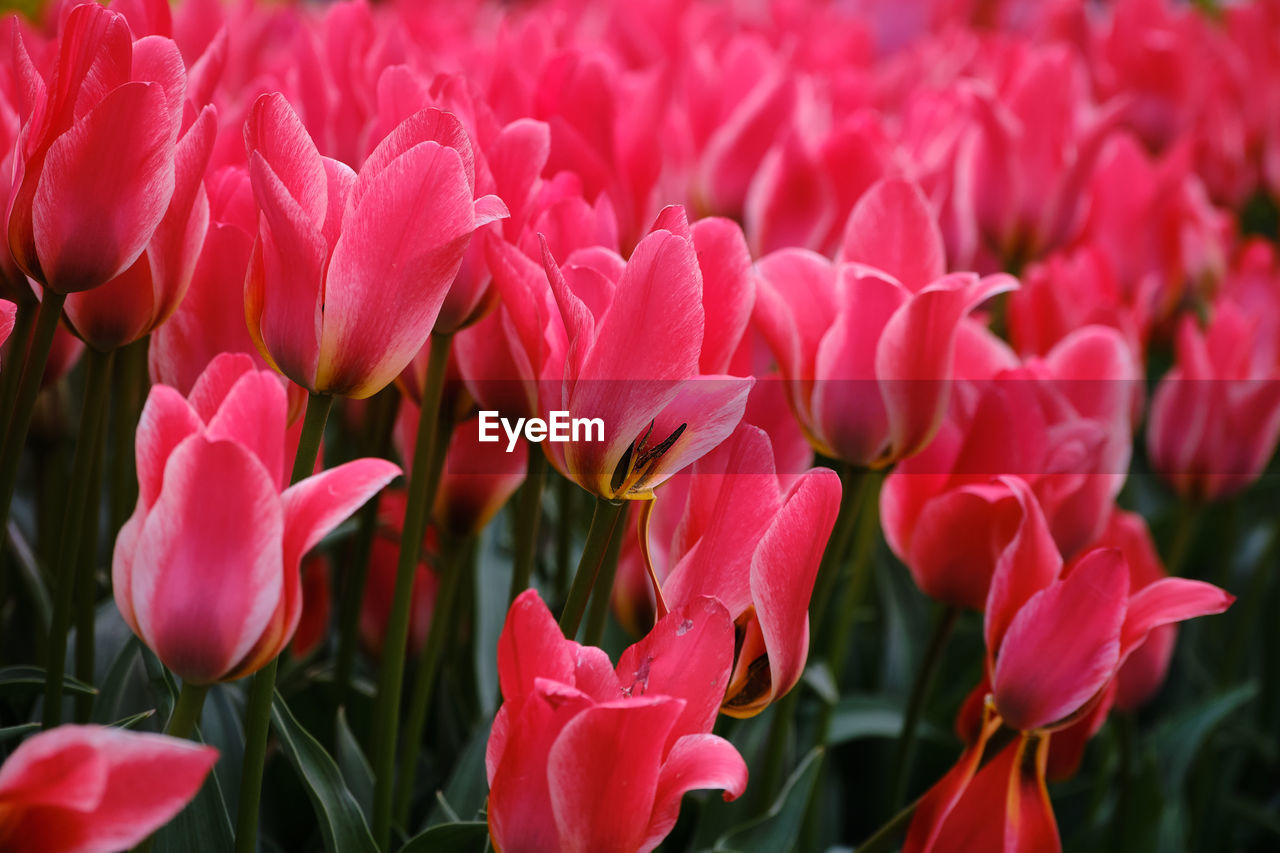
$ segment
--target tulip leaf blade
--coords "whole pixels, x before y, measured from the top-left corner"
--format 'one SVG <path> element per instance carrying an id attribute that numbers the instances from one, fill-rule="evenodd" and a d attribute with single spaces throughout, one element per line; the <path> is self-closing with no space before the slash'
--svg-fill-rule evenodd
<path id="1" fill-rule="evenodd" d="M 465 821 L 438 824 L 427 829 L 407 842 L 399 853 L 479 853 L 484 850 L 488 836 L 488 827 L 485 821 Z"/>
<path id="2" fill-rule="evenodd" d="M 326 850 L 330 853 L 377 853 L 377 848 L 359 804 L 344 781 L 342 774 L 334 760 L 314 737 L 304 729 L 294 716 L 278 692 L 273 697 L 271 717 L 285 756 L 296 771 L 313 805 Z"/>
<path id="3" fill-rule="evenodd" d="M 0 727 L 0 744 L 6 743 L 12 740 L 25 737 L 27 735 L 40 731 L 42 727 L 41 723 L 37 722 L 27 723 L 4 727 Z"/>
<path id="4" fill-rule="evenodd" d="M 345 707 L 338 709 L 336 727 L 336 758 L 338 767 L 348 788 L 358 804 L 366 820 L 371 818 L 374 786 L 374 779 L 371 767 L 348 723 Z"/>
<path id="5" fill-rule="evenodd" d="M 754 850 L 787 851 L 791 849 L 799 835 L 812 794 L 819 779 L 825 750 L 820 746 L 809 751 L 785 783 L 776 800 L 766 812 L 728 831 L 716 841 L 715 853 L 735 853 Z"/>
<path id="6" fill-rule="evenodd" d="M 0 669 L 0 696 L 24 695 L 30 693 L 37 693 L 43 690 L 45 682 L 45 671 L 42 667 L 27 665 L 16 665 Z M 63 677 L 63 691 L 71 695 L 96 695 L 98 690 L 94 687 L 68 675 Z"/>
<path id="7" fill-rule="evenodd" d="M 1155 755 L 1160 769 L 1159 778 L 1164 780 L 1166 793 L 1176 797 L 1183 789 L 1194 761 L 1201 748 L 1212 734 L 1230 715 L 1255 698 L 1260 690 L 1255 682 L 1249 682 L 1194 706 L 1162 723 L 1151 736 Z"/>

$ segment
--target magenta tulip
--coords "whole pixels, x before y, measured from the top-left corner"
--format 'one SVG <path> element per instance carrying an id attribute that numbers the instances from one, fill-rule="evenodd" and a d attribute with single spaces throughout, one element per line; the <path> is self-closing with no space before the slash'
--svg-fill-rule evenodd
<path id="1" fill-rule="evenodd" d="M 400 472 L 396 466 L 383 460 L 361 459 L 311 477 L 285 489 L 286 395 L 279 378 L 269 372 L 255 370 L 248 356 L 227 354 L 214 360 L 186 399 L 167 386 L 153 386 L 136 433 L 140 498 L 134 513 L 119 533 L 114 552 L 113 577 L 116 603 L 130 628 L 183 680 L 201 684 L 244 677 L 267 664 L 289 643 L 301 612 L 300 560 L 323 536 Z"/>
<path id="2" fill-rule="evenodd" d="M 64 725 L 33 736 L 16 748 L 0 769 L 0 847 L 13 853 L 108 853 L 131 848 L 174 817 L 196 795 L 219 755 L 214 748 L 171 737 L 100 726 Z"/>

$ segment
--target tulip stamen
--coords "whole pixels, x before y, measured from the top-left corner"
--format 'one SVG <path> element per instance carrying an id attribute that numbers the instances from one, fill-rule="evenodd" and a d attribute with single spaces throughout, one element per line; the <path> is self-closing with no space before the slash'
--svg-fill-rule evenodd
<path id="1" fill-rule="evenodd" d="M 646 446 L 655 426 L 655 421 L 651 420 L 642 436 L 630 445 L 619 460 L 611 479 L 611 487 L 615 495 L 627 493 L 643 481 L 648 468 L 671 448 L 687 428 L 687 423 L 683 423 L 661 442 L 651 447 Z"/>

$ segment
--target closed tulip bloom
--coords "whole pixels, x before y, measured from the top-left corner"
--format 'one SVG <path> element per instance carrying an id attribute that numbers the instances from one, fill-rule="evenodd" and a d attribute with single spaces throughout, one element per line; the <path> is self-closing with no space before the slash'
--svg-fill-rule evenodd
<path id="1" fill-rule="evenodd" d="M 1257 311 L 1247 313 L 1225 297 L 1215 303 L 1207 329 L 1201 330 L 1195 318 L 1184 315 L 1177 329 L 1176 364 L 1161 380 L 1153 396 L 1147 428 L 1147 446 L 1152 465 L 1185 499 L 1208 501 L 1222 498 L 1243 490 L 1262 474 L 1280 441 L 1280 368 L 1273 353 L 1274 342 L 1262 331 L 1263 315 Z"/>
<path id="2" fill-rule="evenodd" d="M 131 267 L 150 243 L 174 196 L 176 146 L 182 118 L 186 75 L 178 47 L 169 39 L 152 35 L 134 41 L 124 16 L 89 2 L 73 8 L 65 18 L 52 69 L 37 68 L 18 34 L 14 58 L 25 94 L 9 209 L 8 238 L 15 261 L 26 274 L 57 293 L 79 292 L 105 284 Z"/>
<path id="3" fill-rule="evenodd" d="M 474 164 L 469 141 L 458 119 L 432 108 L 419 111 L 396 127 L 372 152 L 357 174 L 344 164 L 320 155 L 298 116 L 281 94 L 260 96 L 244 126 L 251 180 L 261 214 L 245 289 L 245 311 L 249 329 L 263 355 L 283 374 L 311 391 L 360 398 L 372 395 L 394 379 L 425 343 L 473 233 L 478 227 L 506 215 L 505 205 L 493 195 L 474 199 Z"/>
<path id="4" fill-rule="evenodd" d="M 133 847 L 169 821 L 195 796 L 218 757 L 218 750 L 187 740 L 111 727 L 83 725 L 64 725 L 32 736 L 16 748 L 0 769 L 0 847 L 13 853 L 111 853 Z"/>
<path id="5" fill-rule="evenodd" d="M 485 751 L 489 790 L 488 823 L 495 848 L 503 853 L 527 851 L 616 852 L 652 851 L 674 827 L 683 793 L 695 789 L 720 788 L 730 800 L 741 794 L 747 782 L 747 766 L 733 745 L 710 733 L 729 676 L 733 652 L 733 630 L 727 611 L 714 599 L 698 598 L 661 619 L 648 636 L 622 653 L 616 669 L 602 650 L 565 639 L 537 592 L 528 589 L 513 602 L 498 644 L 498 672 L 503 698 Z"/>
<path id="6" fill-rule="evenodd" d="M 812 252 L 796 249 L 777 251 L 758 262 L 761 284 L 754 319 L 776 357 L 796 415 L 816 451 L 862 467 L 884 467 L 921 450 L 932 439 L 945 413 L 953 372 L 956 334 L 962 319 L 987 297 L 1016 288 L 1016 281 L 1002 274 L 981 279 L 973 273 L 946 274 L 942 238 L 926 201 L 916 185 L 897 179 L 878 182 L 853 209 L 846 229 L 840 264 Z"/>
<path id="7" fill-rule="evenodd" d="M 285 488 L 287 396 L 280 380 L 270 372 L 255 370 L 248 356 L 227 354 L 214 360 L 186 399 L 167 386 L 153 386 L 136 432 L 140 498 L 134 513 L 119 533 L 114 552 L 113 577 L 116 603 L 129 626 L 177 676 L 196 685 L 235 679 L 255 672 L 280 653 L 293 636 L 302 610 L 300 560 L 323 536 L 400 472 L 396 466 L 383 460 L 363 459 L 334 468 Z"/>

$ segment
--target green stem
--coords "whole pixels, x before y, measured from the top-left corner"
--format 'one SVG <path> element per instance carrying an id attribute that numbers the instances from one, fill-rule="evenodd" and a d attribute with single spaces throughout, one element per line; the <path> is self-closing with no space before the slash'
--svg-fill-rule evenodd
<path id="1" fill-rule="evenodd" d="M 252 677 L 246 704 L 244 755 L 235 836 L 235 853 L 252 853 L 256 850 L 263 774 L 269 730 L 271 704 L 279 663 L 278 655 Z M 309 395 L 299 444 L 292 469 L 291 484 L 298 482 L 311 474 L 320 451 L 321 442 L 333 401 L 332 395 L 313 393 Z"/>
<path id="2" fill-rule="evenodd" d="M 409 476 L 407 501 L 391 610 L 388 616 L 374 715 L 372 759 L 375 782 L 373 810 L 373 836 L 380 850 L 389 850 L 394 786 L 394 763 L 414 577 L 421 552 L 429 512 L 434 502 L 438 479 L 432 476 L 432 456 L 439 421 L 445 374 L 451 341 L 451 335 L 432 334 L 412 469 Z"/>
<path id="3" fill-rule="evenodd" d="M 335 667 L 334 687 L 336 700 L 335 711 L 347 704 L 350 698 L 350 687 L 358 643 L 360 614 L 362 609 L 372 548 L 376 534 L 381 495 L 380 491 L 360 510 L 356 535 L 353 540 L 350 565 L 344 579 L 344 591 L 339 602 L 340 612 L 339 642 Z M 374 396 L 370 430 L 374 437 L 369 446 L 371 455 L 383 459 L 389 455 L 399 393 L 391 386 Z"/>
<path id="4" fill-rule="evenodd" d="M 113 406 L 111 414 L 111 449 L 108 480 L 110 491 L 110 530 L 113 534 L 121 528 L 133 510 L 137 495 L 137 479 L 135 473 L 134 445 L 136 429 L 149 380 L 147 369 L 148 339 L 144 338 L 121 349 L 117 355 Z"/>
<path id="5" fill-rule="evenodd" d="M 1110 832 L 1111 849 L 1118 853 L 1130 849 L 1126 836 L 1132 813 L 1132 786 L 1137 769 L 1135 765 L 1136 739 L 1136 728 L 1132 713 L 1120 712 L 1112 716 L 1116 727 L 1119 756 L 1119 765 L 1117 769 L 1118 785 L 1116 804 L 1111 823 Z"/>
<path id="6" fill-rule="evenodd" d="M 1168 550 L 1165 555 L 1165 567 L 1170 576 L 1181 576 L 1198 532 L 1202 515 L 1200 504 L 1189 500 L 1183 500 L 1178 509 L 1176 525 Z"/>
<path id="7" fill-rule="evenodd" d="M 102 493 L 103 462 L 106 440 L 106 414 L 104 410 L 94 446 L 89 492 L 90 497 L 86 511 L 83 530 L 77 547 L 74 570 L 77 578 L 74 589 L 76 638 L 75 647 L 75 670 L 77 679 L 86 683 L 94 683 L 96 636 L 96 614 L 95 609 L 97 594 L 96 564 L 101 514 L 98 499 Z M 77 723 L 87 723 L 91 717 L 95 696 L 91 693 L 82 693 L 75 696 L 75 719 Z"/>
<path id="8" fill-rule="evenodd" d="M 586 542 L 559 621 L 559 625 L 565 637 L 572 639 L 576 636 L 588 603 L 597 576 L 605 560 L 614 531 L 626 511 L 626 501 L 615 503 L 603 498 L 597 498 Z"/>
<path id="9" fill-rule="evenodd" d="M 573 530 L 572 523 L 574 515 L 570 508 L 578 491 L 574 483 L 564 476 L 557 476 L 556 481 L 557 485 L 556 504 L 558 510 L 556 548 L 555 581 L 556 601 L 562 601 L 567 594 L 572 545 Z"/>
<path id="10" fill-rule="evenodd" d="M 515 506 L 515 535 L 514 539 L 515 559 L 508 600 L 513 600 L 518 594 L 529 586 L 538 551 L 538 534 L 541 515 L 541 502 L 546 478 L 547 460 L 540 447 L 530 446 L 528 454 L 526 476 Z"/>
<path id="11" fill-rule="evenodd" d="M 91 349 L 88 353 L 83 405 L 71 476 L 59 537 L 55 567 L 56 589 L 47 660 L 43 725 L 46 730 L 61 723 L 62 701 L 67 635 L 71 623 L 78 555 L 87 512 L 97 512 L 97 502 L 90 493 L 98 441 L 109 398 L 112 360 L 113 353 L 100 353 Z"/>
<path id="12" fill-rule="evenodd" d="M 24 359 L 35 325 L 38 307 L 38 303 L 33 301 L 19 304 L 14 326 L 11 332 L 3 364 L 0 364 L 0 412 L 12 412 L 18 392 Z M 0 448 L 4 445 L 9 422 L 7 417 L 4 422 L 0 422 Z"/>
<path id="13" fill-rule="evenodd" d="M 912 685 L 897 745 L 891 786 L 892 808 L 897 809 L 905 799 L 909 782 L 918 725 L 940 667 L 946 646 L 952 634 L 960 612 L 956 606 L 945 606 L 937 616 L 922 660 Z"/>
<path id="14" fill-rule="evenodd" d="M 870 471 L 842 465 L 840 472 L 842 484 L 842 494 L 837 519 L 820 564 L 810 605 L 811 637 L 816 638 L 820 637 L 826 623 L 832 597 L 842 567 L 846 564 L 857 527 L 857 517 L 863 498 L 864 486 Z"/>
<path id="15" fill-rule="evenodd" d="M 611 600 L 612 591 L 620 557 L 620 551 L 624 538 L 625 514 L 612 535 L 589 603 L 584 638 L 584 643 L 588 645 L 599 646 L 603 637 Z"/>
<path id="16" fill-rule="evenodd" d="M 452 540 L 440 542 L 441 556 L 438 567 L 440 583 L 428 635 L 423 648 L 419 651 L 418 664 L 401 746 L 400 777 L 396 790 L 394 813 L 399 825 L 407 825 L 412 797 L 418 754 L 439 673 L 439 663 L 446 643 L 454 634 L 453 626 L 457 599 L 462 577 L 466 573 L 467 563 L 464 557 L 468 547 L 465 542 Z"/>
<path id="17" fill-rule="evenodd" d="M 183 681 L 178 698 L 165 731 L 168 736 L 190 739 L 199 721 L 205 698 L 211 685 L 198 685 Z"/>
<path id="18" fill-rule="evenodd" d="M 6 526 L 15 489 L 23 450 L 53 339 L 66 297 L 46 290 L 35 323 L 35 327 L 13 408 L 9 416 L 0 457 L 0 530 Z"/>

